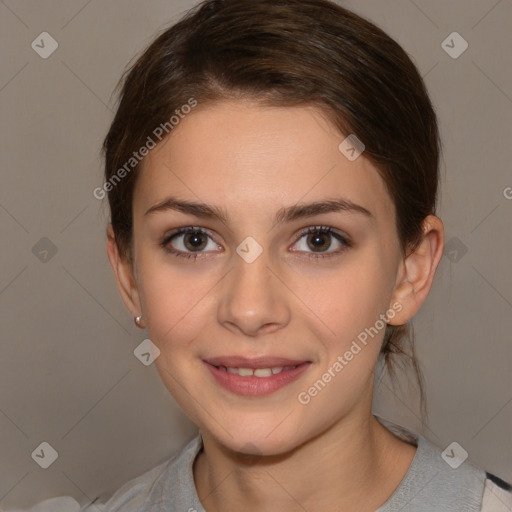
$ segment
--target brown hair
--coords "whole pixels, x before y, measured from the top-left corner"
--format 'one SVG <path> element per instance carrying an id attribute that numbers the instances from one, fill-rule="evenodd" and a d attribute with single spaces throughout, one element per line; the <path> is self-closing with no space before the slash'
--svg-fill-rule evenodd
<path id="1" fill-rule="evenodd" d="M 192 98 L 200 104 L 223 99 L 251 98 L 268 105 L 283 106 L 309 105 L 320 109 L 343 135 L 354 134 L 365 146 L 365 156 L 375 164 L 395 205 L 397 217 L 397 230 L 403 255 L 415 249 L 423 234 L 422 221 L 430 214 L 435 214 L 438 184 L 439 136 L 436 117 L 422 78 L 406 53 L 396 42 L 373 24 L 328 0 L 206 0 L 188 12 L 180 21 L 161 33 L 123 76 L 118 84 L 120 100 L 115 117 L 103 145 L 106 181 L 114 185 L 107 188 L 113 230 L 120 253 L 130 261 L 133 256 L 132 223 L 132 199 L 140 165 L 133 165 L 133 170 L 123 173 L 123 179 L 112 182 L 116 174 L 132 157 L 134 151 L 145 145 L 158 126 L 169 125 L 169 119 Z M 422 412 L 426 412 L 421 373 L 415 359 L 413 337 L 407 325 L 387 326 L 381 353 L 388 370 L 393 377 L 392 363 L 399 354 L 411 363 L 417 377 L 421 396 Z"/>

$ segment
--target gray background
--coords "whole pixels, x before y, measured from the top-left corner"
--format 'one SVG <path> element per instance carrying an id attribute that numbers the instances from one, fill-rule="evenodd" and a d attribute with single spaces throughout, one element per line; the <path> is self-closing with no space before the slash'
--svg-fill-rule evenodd
<path id="1" fill-rule="evenodd" d="M 197 432 L 162 385 L 154 366 L 145 367 L 132 352 L 145 337 L 122 305 L 106 255 L 104 228 L 107 218 L 105 205 L 94 198 L 91 191 L 102 184 L 99 148 L 113 115 L 112 91 L 127 63 L 150 42 L 156 31 L 176 20 L 193 1 L 0 0 L 2 75 L 0 82 L 2 179 L 0 195 L 1 263 L 0 292 L 2 356 L 0 362 L 0 507 L 23 506 L 57 495 L 70 495 L 83 504 L 101 494 L 108 495 L 123 483 L 169 457 Z M 445 223 L 447 246 L 431 295 L 414 321 L 419 356 L 426 379 L 431 423 L 423 433 L 443 449 L 455 440 L 469 453 L 469 460 L 512 482 L 512 385 L 511 378 L 512 284 L 510 269 L 512 199 L 511 148 L 512 97 L 511 6 L 510 0 L 389 0 L 361 0 L 342 3 L 380 25 L 412 55 L 425 79 L 439 115 L 444 144 L 443 177 L 439 214 Z M 406 427 L 420 429 L 417 410 L 410 401 L 394 394 L 384 379 L 376 391 L 375 412 Z M 43 440 L 55 448 L 60 456 L 48 469 L 41 469 L 30 456 Z M 48 59 L 42 59 L 30 46 L 42 31 L 50 33 L 60 46 Z M 469 43 L 469 48 L 455 60 L 440 45 L 455 30 Z"/>

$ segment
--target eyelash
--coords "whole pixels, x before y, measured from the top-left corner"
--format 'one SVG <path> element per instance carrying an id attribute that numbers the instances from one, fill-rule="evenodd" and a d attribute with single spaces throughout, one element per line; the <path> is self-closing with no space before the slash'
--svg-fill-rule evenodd
<path id="1" fill-rule="evenodd" d="M 342 248 L 325 254 L 319 253 L 307 253 L 308 258 L 316 260 L 337 256 L 352 246 L 352 243 L 345 237 L 336 232 L 328 226 L 312 226 L 301 231 L 296 243 L 304 236 L 310 234 L 325 234 L 330 235 L 340 242 L 343 246 Z M 199 233 L 211 238 L 207 231 L 201 228 L 190 226 L 189 227 L 181 228 L 163 238 L 159 245 L 167 252 L 181 258 L 197 260 L 202 252 L 192 252 L 188 253 L 177 250 L 169 246 L 170 242 L 175 238 L 181 235 L 189 233 Z"/>

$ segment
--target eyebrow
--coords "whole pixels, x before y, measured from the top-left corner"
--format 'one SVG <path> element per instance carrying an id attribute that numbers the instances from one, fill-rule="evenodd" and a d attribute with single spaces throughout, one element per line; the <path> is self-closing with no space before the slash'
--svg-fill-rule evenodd
<path id="1" fill-rule="evenodd" d="M 361 214 L 371 220 L 375 219 L 372 213 L 364 207 L 344 198 L 336 198 L 304 204 L 297 204 L 279 209 L 276 214 L 273 227 L 280 224 L 318 215 L 326 213 L 344 212 Z M 218 220 L 226 224 L 229 222 L 229 216 L 226 211 L 218 206 L 177 199 L 173 197 L 169 197 L 151 207 L 145 212 L 144 216 L 150 214 L 172 210 L 202 218 Z"/>

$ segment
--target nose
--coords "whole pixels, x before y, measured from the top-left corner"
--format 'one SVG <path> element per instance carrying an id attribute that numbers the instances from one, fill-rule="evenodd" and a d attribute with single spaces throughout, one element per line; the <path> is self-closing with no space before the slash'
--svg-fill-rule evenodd
<path id="1" fill-rule="evenodd" d="M 269 334 L 286 326 L 290 320 L 290 309 L 287 300 L 287 291 L 285 286 L 270 267 L 270 263 L 265 250 L 256 260 L 249 263 L 235 253 L 233 257 L 234 261 L 234 268 L 227 274 L 221 293 L 218 310 L 218 320 L 221 325 L 238 334 L 254 337 L 265 334 Z"/>

